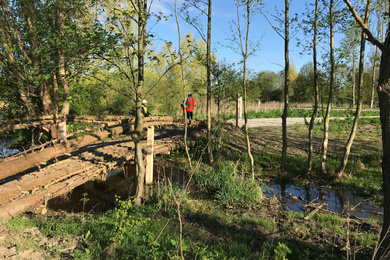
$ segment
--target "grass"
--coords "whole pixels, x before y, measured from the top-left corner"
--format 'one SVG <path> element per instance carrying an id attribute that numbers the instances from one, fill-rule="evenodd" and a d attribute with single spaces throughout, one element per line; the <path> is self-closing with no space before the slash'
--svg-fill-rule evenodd
<path id="1" fill-rule="evenodd" d="M 269 109 L 271 110 L 255 111 L 252 110 L 247 112 L 247 116 L 249 119 L 260 118 L 281 118 L 283 113 L 283 109 Z M 290 109 L 288 112 L 288 117 L 306 117 L 309 121 L 312 115 L 312 110 L 308 109 Z M 342 117 L 353 118 L 356 110 L 350 110 L 346 109 L 344 110 L 331 110 L 331 117 Z M 361 117 L 368 116 L 379 116 L 379 110 L 377 111 L 361 111 Z M 324 111 L 318 110 L 316 116 L 317 118 L 326 116 Z M 236 117 L 235 112 L 230 114 L 226 115 L 226 119 L 232 119 Z"/>
<path id="2" fill-rule="evenodd" d="M 260 208 L 255 210 L 247 209 L 244 214 L 234 209 L 228 211 L 217 202 L 207 199 L 187 199 L 184 206 L 183 245 L 184 257 L 188 259 L 275 259 L 284 255 L 287 259 L 346 259 L 345 253 L 340 252 L 329 255 L 330 249 L 334 246 L 327 240 L 322 241 L 321 237 L 329 236 L 329 230 L 342 236 L 346 236 L 345 222 L 339 217 L 334 215 L 318 214 L 311 220 L 304 222 L 302 213 L 286 212 L 287 218 L 280 218 L 280 213 L 273 214 L 265 208 Z M 22 230 L 28 227 L 37 227 L 43 236 L 55 238 L 68 237 L 76 237 L 80 241 L 75 249 L 69 255 L 77 259 L 98 259 L 102 258 L 131 259 L 176 259 L 178 255 L 178 239 L 179 235 L 178 222 L 170 216 L 163 208 L 154 203 L 148 203 L 140 207 L 131 207 L 126 210 L 126 216 L 119 212 L 119 208 L 104 213 L 92 215 L 88 214 L 73 214 L 56 216 L 31 216 L 27 218 L 18 218 L 7 223 L 10 228 Z M 377 240 L 378 234 L 361 232 L 350 232 L 350 237 L 356 237 L 357 244 L 371 249 Z M 131 220 L 132 228 L 126 230 L 119 246 L 115 246 L 114 239 L 118 231 L 115 227 L 115 222 L 118 214 L 123 221 Z M 18 250 L 25 250 L 31 248 L 46 250 L 32 241 L 20 246 Z M 61 251 L 61 246 L 50 248 L 50 254 L 59 258 L 67 257 Z M 367 259 L 367 254 L 360 255 L 355 259 Z M 271 238 L 275 231 L 278 235 L 279 239 Z M 305 245 L 306 240 L 312 241 Z"/>

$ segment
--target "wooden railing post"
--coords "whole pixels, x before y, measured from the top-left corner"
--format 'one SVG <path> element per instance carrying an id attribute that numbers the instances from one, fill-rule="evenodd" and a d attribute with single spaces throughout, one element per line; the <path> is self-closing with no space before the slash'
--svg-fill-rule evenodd
<path id="1" fill-rule="evenodd" d="M 154 126 L 151 126 L 151 127 L 147 129 L 147 141 L 146 150 L 146 168 L 145 183 L 148 185 L 153 183 L 153 165 L 154 159 L 153 161 L 154 153 L 153 155 L 154 151 Z"/>
<path id="2" fill-rule="evenodd" d="M 236 127 L 240 126 L 239 125 L 239 119 L 243 118 L 242 117 L 242 97 L 239 96 L 239 94 L 237 94 L 236 101 Z"/>
<path id="3" fill-rule="evenodd" d="M 66 141 L 67 129 L 66 125 L 66 121 L 64 121 L 58 124 L 58 138 L 62 141 Z"/>

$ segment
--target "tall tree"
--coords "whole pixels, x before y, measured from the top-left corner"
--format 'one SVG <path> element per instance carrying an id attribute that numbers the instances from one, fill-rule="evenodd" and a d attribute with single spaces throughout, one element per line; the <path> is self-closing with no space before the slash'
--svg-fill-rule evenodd
<path id="1" fill-rule="evenodd" d="M 212 147 L 210 144 L 211 138 L 211 94 L 212 96 L 211 89 L 211 39 L 212 5 L 212 0 L 202 1 L 204 0 L 186 0 L 182 10 L 186 15 L 184 19 L 197 30 L 206 44 L 207 46 L 206 52 L 207 84 L 206 119 L 207 117 L 207 138 L 208 144 L 207 149 L 209 162 L 212 163 L 213 162 Z M 200 17 L 191 17 L 189 13 L 189 8 L 194 8 L 204 15 L 207 15 L 207 31 L 206 36 L 203 32 L 202 27 L 200 24 Z"/>
<path id="2" fill-rule="evenodd" d="M 4 89 L 11 89 L 14 94 L 14 100 L 19 100 L 26 111 L 18 116 L 54 115 L 60 113 L 69 114 L 69 87 L 71 76 L 81 72 L 81 67 L 88 59 L 86 53 L 93 49 L 88 36 L 89 27 L 79 26 L 83 20 L 87 21 L 83 17 L 87 11 L 89 6 L 87 2 L 58 0 L 54 1 L 34 1 L 20 0 L 10 2 L 5 0 L 0 2 L 0 19 L 2 23 L 0 30 L 0 44 L 2 52 L 0 59 L 3 77 L 9 79 L 4 82 Z M 57 125 L 53 124 L 50 128 L 50 133 L 53 139 L 57 137 Z"/>
<path id="3" fill-rule="evenodd" d="M 327 172 L 326 171 L 326 160 L 329 138 L 329 125 L 331 108 L 333 100 L 334 89 L 335 79 L 335 70 L 334 47 L 334 0 L 330 0 L 329 7 L 329 28 L 330 32 L 329 36 L 330 48 L 330 78 L 329 95 L 324 121 L 324 127 L 323 138 L 321 146 L 321 165 L 323 173 Z"/>
<path id="4" fill-rule="evenodd" d="M 179 24 L 177 5 L 177 0 L 175 0 L 175 14 L 178 32 L 179 44 L 179 51 L 178 49 L 181 68 L 181 80 L 183 91 L 183 104 L 186 96 L 186 90 L 184 80 L 184 62 L 182 49 L 181 42 L 180 23 Z M 191 158 L 188 151 L 187 142 L 187 128 L 188 126 L 186 118 L 184 118 L 184 123 L 185 121 L 184 128 L 184 140 L 185 148 L 190 168 L 191 170 L 192 168 Z M 182 230 L 180 230 L 180 241 L 182 238 Z M 182 245 L 182 243 L 180 243 L 180 248 Z M 182 247 L 181 249 L 181 256 L 182 254 Z"/>
<path id="5" fill-rule="evenodd" d="M 373 36 L 372 32 L 368 28 L 368 26 L 357 13 L 355 9 L 348 0 L 343 0 L 348 7 L 350 12 L 361 27 L 367 36 L 367 40 L 376 46 L 382 51 L 381 60 L 377 90 L 379 99 L 380 117 L 382 132 L 382 144 L 383 148 L 382 165 L 383 186 L 384 200 L 384 212 L 382 230 L 380 236 L 380 240 L 375 255 L 376 259 L 388 259 L 390 256 L 390 237 L 389 233 L 390 227 L 390 36 L 389 32 L 390 24 L 390 19 L 387 19 L 387 25 L 385 41 L 383 43 Z M 388 9 L 384 14 L 389 17 Z"/>
<path id="6" fill-rule="evenodd" d="M 309 145 L 308 143 L 309 148 L 308 152 L 307 169 L 307 173 L 310 173 L 312 169 L 313 146 L 313 133 L 314 125 L 318 108 L 319 95 L 318 82 L 317 58 L 317 40 L 318 34 L 317 36 L 318 30 L 318 6 L 319 0 L 315 0 L 314 18 L 313 29 L 313 68 L 314 80 L 313 84 L 314 94 L 314 103 L 313 112 L 310 120 L 309 127 Z"/>
<path id="7" fill-rule="evenodd" d="M 377 66 L 379 58 L 378 56 L 379 54 L 379 50 L 378 46 L 373 46 L 375 47 L 375 51 L 372 58 L 372 78 L 371 91 L 370 108 L 372 109 L 374 105 L 375 93 L 375 87 L 377 78 L 376 76 Z M 384 2 L 380 1 L 378 1 L 375 5 L 376 14 L 377 20 L 377 38 L 383 41 L 384 34 L 383 33 L 384 18 L 381 14 L 386 7 L 384 6 Z"/>
<path id="8" fill-rule="evenodd" d="M 289 53 L 289 36 L 290 38 L 289 31 L 290 24 L 289 17 L 289 0 L 285 0 L 285 13 L 284 24 L 285 28 L 284 37 L 284 58 L 285 62 L 284 75 L 284 107 L 282 117 L 282 137 L 283 141 L 282 150 L 281 167 L 282 171 L 285 168 L 287 160 L 287 119 L 288 113 L 289 97 L 290 77 L 290 73 L 289 66 L 290 68 Z"/>
<path id="9" fill-rule="evenodd" d="M 349 154 L 355 137 L 362 107 L 363 97 L 363 85 L 364 63 L 365 45 L 366 43 L 365 34 L 362 30 L 361 37 L 360 46 L 359 69 L 358 95 L 357 104 L 355 114 L 354 121 L 350 135 L 348 140 L 344 149 L 344 154 L 339 166 L 336 172 L 340 178 L 343 174 L 348 161 Z M 364 22 L 366 24 L 368 23 L 370 6 L 370 0 L 367 0 L 365 13 Z"/>
<path id="10" fill-rule="evenodd" d="M 247 149 L 247 153 L 250 160 L 251 172 L 252 177 L 254 180 L 254 160 L 253 156 L 251 152 L 251 146 L 249 136 L 249 132 L 247 122 L 247 69 L 247 60 L 249 56 L 253 54 L 256 48 L 250 48 L 249 31 L 250 31 L 251 19 L 261 2 L 257 0 L 236 0 L 237 16 L 237 21 L 232 23 L 235 25 L 237 32 L 237 36 L 232 28 L 233 35 L 231 37 L 232 44 L 237 46 L 231 46 L 232 49 L 240 54 L 242 58 L 243 66 L 243 76 L 242 80 L 243 100 L 245 138 L 246 142 Z M 246 19 L 244 29 L 241 27 L 240 14 L 240 9 L 242 6 L 245 11 L 244 19 Z"/>
<path id="11" fill-rule="evenodd" d="M 147 20 L 149 15 L 147 11 L 147 0 L 133 0 L 132 3 L 135 9 L 137 14 L 138 40 L 138 44 L 137 58 L 138 62 L 137 71 L 138 80 L 137 85 L 135 90 L 136 108 L 135 126 L 134 130 L 131 135 L 135 145 L 135 159 L 137 171 L 136 170 L 137 180 L 136 199 L 135 201 L 136 205 L 140 205 L 144 193 L 145 173 L 146 171 L 143 159 L 143 154 L 141 140 L 141 135 L 143 128 L 143 120 L 142 105 L 143 93 L 144 81 L 145 61 L 146 39 L 147 38 L 146 31 Z"/>
<path id="12" fill-rule="evenodd" d="M 127 92 L 121 94 L 133 99 L 135 104 L 135 119 L 134 128 L 131 134 L 135 146 L 134 153 L 137 182 L 135 204 L 140 205 L 144 194 L 145 172 L 146 171 L 143 158 L 143 146 L 141 142 L 144 120 L 142 110 L 142 101 L 144 97 L 145 67 L 145 57 L 148 36 L 146 31 L 147 21 L 150 16 L 148 12 L 147 0 L 133 0 L 123 1 L 112 0 L 103 3 L 102 7 L 106 20 L 104 25 L 96 28 L 102 30 L 103 39 L 102 40 L 104 44 L 100 44 L 100 49 L 95 54 L 101 63 L 96 66 L 105 66 L 107 70 L 115 71 L 120 79 L 128 86 Z M 96 79 L 112 89 L 110 83 L 96 75 L 91 75 Z"/>

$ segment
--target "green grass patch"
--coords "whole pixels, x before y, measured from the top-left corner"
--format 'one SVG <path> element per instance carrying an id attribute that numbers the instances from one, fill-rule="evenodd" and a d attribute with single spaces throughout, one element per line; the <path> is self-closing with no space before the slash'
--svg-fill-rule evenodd
<path id="1" fill-rule="evenodd" d="M 320 213 L 313 216 L 314 221 L 315 219 L 318 223 L 327 224 L 333 224 L 342 225 L 344 224 L 344 220 L 339 216 L 334 214 L 328 214 Z"/>
<path id="2" fill-rule="evenodd" d="M 265 228 L 270 231 L 271 231 L 275 228 L 274 227 L 270 220 L 266 219 L 262 219 L 255 217 L 250 217 L 246 216 L 241 218 L 236 218 L 235 221 L 243 225 L 261 226 Z"/>

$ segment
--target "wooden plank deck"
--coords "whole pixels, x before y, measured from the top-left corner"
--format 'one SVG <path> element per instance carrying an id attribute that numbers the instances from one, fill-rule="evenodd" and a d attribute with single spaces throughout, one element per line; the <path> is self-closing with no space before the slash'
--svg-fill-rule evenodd
<path id="1" fill-rule="evenodd" d="M 62 152 L 62 156 L 58 156 L 58 148 L 53 158 L 49 160 L 40 160 L 36 167 L 30 169 L 26 174 L 9 176 L 5 179 L 0 180 L 0 218 L 10 219 L 27 211 L 36 211 L 35 209 L 41 207 L 46 204 L 48 199 L 53 198 L 66 193 L 78 186 L 90 180 L 97 179 L 105 179 L 109 170 L 121 168 L 127 162 L 133 160 L 134 154 L 134 145 L 130 136 L 123 136 L 118 138 L 86 145 L 70 153 L 66 153 L 66 149 Z M 177 149 L 184 147 L 182 126 L 174 125 L 167 125 L 156 128 L 154 140 L 153 154 L 165 154 Z M 142 141 L 145 150 L 147 140 Z M 16 163 L 18 160 L 11 160 L 10 162 Z M 197 131 L 194 127 L 192 131 Z"/>

